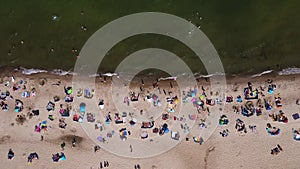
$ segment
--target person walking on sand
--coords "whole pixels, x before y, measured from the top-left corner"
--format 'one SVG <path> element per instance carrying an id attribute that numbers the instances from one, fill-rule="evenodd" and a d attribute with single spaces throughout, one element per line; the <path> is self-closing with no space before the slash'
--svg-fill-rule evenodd
<path id="1" fill-rule="evenodd" d="M 8 159 L 10 159 L 10 160 L 14 158 L 14 153 L 12 149 L 9 149 L 8 154 Z"/>
<path id="2" fill-rule="evenodd" d="M 65 143 L 64 141 L 61 145 L 62 152 L 63 150 L 64 152 Z"/>
<path id="3" fill-rule="evenodd" d="M 130 152 L 134 151 L 133 150 L 132 145 L 130 145 L 129 148 L 130 148 Z"/>
<path id="4" fill-rule="evenodd" d="M 109 167 L 109 162 L 108 161 L 104 161 L 104 167 Z"/>
<path id="5" fill-rule="evenodd" d="M 94 151 L 95 153 L 100 150 L 100 146 L 99 145 L 95 145 L 97 146 L 94 146 Z"/>
<path id="6" fill-rule="evenodd" d="M 77 139 L 73 138 L 72 143 L 72 147 L 73 149 L 76 145 L 76 140 Z"/>

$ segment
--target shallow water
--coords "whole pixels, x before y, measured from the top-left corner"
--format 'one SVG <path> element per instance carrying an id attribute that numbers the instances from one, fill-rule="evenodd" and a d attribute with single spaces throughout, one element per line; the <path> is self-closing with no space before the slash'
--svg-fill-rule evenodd
<path id="1" fill-rule="evenodd" d="M 76 54 L 72 53 L 72 48 L 80 50 L 84 43 L 94 32 L 107 23 L 122 16 L 138 12 L 155 11 L 173 14 L 189 20 L 197 26 L 201 25 L 201 30 L 205 33 L 214 45 L 218 52 L 224 65 L 226 73 L 237 74 L 241 73 L 250 74 L 259 73 L 266 70 L 276 70 L 291 67 L 300 67 L 300 58 L 297 50 L 300 43 L 300 16 L 299 12 L 300 1 L 291 0 L 275 2 L 268 0 L 262 2 L 258 0 L 250 1 L 231 0 L 222 2 L 215 0 L 199 0 L 183 1 L 163 0 L 147 1 L 135 0 L 130 2 L 113 0 L 88 2 L 83 0 L 77 1 L 23 1 L 13 0 L 8 2 L 0 2 L 0 18 L 1 22 L 0 33 L 0 65 L 21 66 L 29 68 L 52 69 L 59 68 L 65 70 L 72 69 L 76 60 Z M 151 47 L 156 47 L 168 50 L 180 56 L 191 68 L 195 72 L 206 72 L 200 60 L 184 45 L 173 39 L 163 36 L 146 34 L 133 37 L 125 40 L 115 46 L 109 53 L 101 65 L 101 72 L 112 72 L 121 60 L 131 53 L 138 50 Z M 80 25 L 87 25 L 88 31 L 82 31 Z M 58 16 L 57 20 L 52 20 L 52 16 Z"/>

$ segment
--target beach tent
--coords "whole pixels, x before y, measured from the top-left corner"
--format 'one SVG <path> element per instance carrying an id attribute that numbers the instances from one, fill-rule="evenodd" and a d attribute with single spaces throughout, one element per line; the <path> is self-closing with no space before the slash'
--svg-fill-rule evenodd
<path id="1" fill-rule="evenodd" d="M 58 154 L 52 154 L 52 158 L 53 162 L 58 162 L 60 160 L 65 161 L 66 159 L 65 155 L 62 151 L 61 154 L 57 153 Z"/>
<path id="2" fill-rule="evenodd" d="M 237 98 L 237 102 L 240 103 L 243 101 L 241 96 L 238 96 Z"/>
<path id="3" fill-rule="evenodd" d="M 54 116 L 52 115 L 48 115 L 48 119 L 51 121 L 55 120 L 54 119 Z"/>
<path id="4" fill-rule="evenodd" d="M 262 110 L 259 108 L 255 108 L 256 115 L 258 116 L 262 115 Z"/>
<path id="5" fill-rule="evenodd" d="M 79 116 L 76 114 L 74 114 L 73 117 L 73 121 L 78 121 L 79 120 Z"/>
<path id="6" fill-rule="evenodd" d="M 171 134 L 171 138 L 175 140 L 179 140 L 180 137 L 179 132 L 173 132 L 172 130 Z"/>
<path id="7" fill-rule="evenodd" d="M 211 106 L 215 105 L 215 101 L 212 99 L 206 99 L 206 104 Z"/>
<path id="8" fill-rule="evenodd" d="M 83 95 L 83 91 L 82 88 L 79 88 L 77 91 L 77 97 L 81 97 Z"/>
<path id="9" fill-rule="evenodd" d="M 141 135 L 141 138 L 144 139 L 148 138 L 148 133 L 145 131 L 143 131 Z"/>
<path id="10" fill-rule="evenodd" d="M 86 104 L 84 103 L 80 103 L 80 112 L 85 113 L 86 109 Z"/>
<path id="11" fill-rule="evenodd" d="M 21 96 L 25 98 L 29 98 L 30 96 L 30 92 L 29 91 L 25 91 L 21 93 L 23 94 Z"/>
<path id="12" fill-rule="evenodd" d="M 46 107 L 46 110 L 49 111 L 54 111 L 55 109 L 55 104 L 53 102 L 49 101 Z"/>
<path id="13" fill-rule="evenodd" d="M 233 97 L 231 96 L 227 96 L 226 98 L 226 102 L 229 103 L 233 102 Z"/>
<path id="14" fill-rule="evenodd" d="M 152 122 L 142 122 L 142 124 L 141 128 L 152 128 L 154 125 L 154 121 L 150 121 Z"/>
<path id="15" fill-rule="evenodd" d="M 275 97 L 274 95 L 276 107 L 281 108 L 282 107 L 281 98 L 279 94 L 278 93 Z"/>
<path id="16" fill-rule="evenodd" d="M 52 154 L 52 158 L 53 162 L 58 162 L 59 160 L 59 154 L 58 153 L 56 154 Z"/>
<path id="17" fill-rule="evenodd" d="M 66 159 L 66 158 L 65 154 L 61 152 L 60 159 L 60 160 L 65 161 Z"/>
<path id="18" fill-rule="evenodd" d="M 132 118 L 129 122 L 130 125 L 133 126 L 136 124 L 137 120 L 134 118 Z"/>
<path id="19" fill-rule="evenodd" d="M 219 120 L 219 125 L 227 125 L 229 121 L 228 120 L 228 119 L 226 115 L 222 115 Z"/>
<path id="20" fill-rule="evenodd" d="M 60 101 L 60 97 L 56 95 L 56 96 L 53 97 L 54 102 L 56 102 Z"/>
<path id="21" fill-rule="evenodd" d="M 100 110 L 104 109 L 104 100 L 102 99 L 100 99 L 99 104 L 98 104 L 100 109 L 102 109 Z"/>
<path id="22" fill-rule="evenodd" d="M 266 110 L 272 110 L 272 107 L 270 103 L 265 99 L 264 102 L 265 100 L 265 106 Z"/>
<path id="23" fill-rule="evenodd" d="M 96 119 L 94 114 L 90 113 L 87 113 L 87 121 L 90 122 L 95 122 Z"/>
<path id="24" fill-rule="evenodd" d="M 9 149 L 8 155 L 8 159 L 13 159 L 14 157 L 14 151 L 13 153 L 12 149 Z"/>
<path id="25" fill-rule="evenodd" d="M 70 110 L 63 109 L 63 112 L 61 114 L 62 117 L 69 117 L 70 115 Z"/>
<path id="26" fill-rule="evenodd" d="M 92 88 L 91 92 L 89 89 L 85 89 L 85 92 L 84 97 L 90 99 L 94 96 L 93 95 L 94 90 Z"/>
<path id="27" fill-rule="evenodd" d="M 193 137 L 194 142 L 202 144 L 204 141 L 202 137 Z"/>
<path id="28" fill-rule="evenodd" d="M 83 120 L 86 110 L 86 104 L 84 103 L 80 103 L 79 108 L 80 106 L 80 113 L 81 113 L 78 119 L 78 122 L 81 123 L 83 122 Z"/>
<path id="29" fill-rule="evenodd" d="M 22 111 L 23 107 L 23 102 L 21 100 L 17 99 L 16 98 L 15 107 L 15 112 L 17 112 L 17 113 Z"/>
<path id="30" fill-rule="evenodd" d="M 276 85 L 270 84 L 268 87 L 268 92 L 269 94 L 273 94 L 274 90 L 276 89 Z"/>
<path id="31" fill-rule="evenodd" d="M 68 95 L 72 94 L 73 90 L 72 87 L 66 87 L 68 88 L 63 88 L 65 89 L 65 93 Z"/>
<path id="32" fill-rule="evenodd" d="M 128 135 L 126 128 L 122 128 L 120 131 L 120 137 L 124 142 L 127 138 L 127 133 Z"/>
<path id="33" fill-rule="evenodd" d="M 152 103 L 152 99 L 148 94 L 145 99 L 150 103 L 151 101 Z"/>
<path id="34" fill-rule="evenodd" d="M 258 93 L 257 89 L 253 91 L 252 91 L 247 87 L 248 88 L 244 88 L 244 95 L 246 100 L 254 99 L 258 99 Z"/>
<path id="35" fill-rule="evenodd" d="M 65 98 L 65 102 L 69 103 L 72 102 L 73 102 L 73 96 L 71 95 L 66 95 Z"/>
<path id="36" fill-rule="evenodd" d="M 39 157 L 37 153 L 35 152 L 33 153 L 31 153 L 28 157 L 28 161 L 26 161 L 30 164 L 31 163 L 33 159 L 39 159 Z"/>
<path id="37" fill-rule="evenodd" d="M 299 141 L 300 141 L 300 133 L 298 131 L 294 130 L 294 138 L 293 136 L 294 140 Z"/>

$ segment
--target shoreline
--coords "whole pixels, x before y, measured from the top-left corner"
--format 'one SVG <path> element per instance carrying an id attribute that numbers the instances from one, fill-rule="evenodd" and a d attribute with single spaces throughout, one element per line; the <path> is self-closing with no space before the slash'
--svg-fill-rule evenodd
<path id="1" fill-rule="evenodd" d="M 28 76 L 43 76 L 56 78 L 57 77 L 69 77 L 76 76 L 76 73 L 75 73 L 70 70 L 66 70 L 58 69 L 48 70 L 29 68 L 20 67 L 2 66 L 0 69 L 1 73 L 0 74 L 2 77 L 5 76 L 11 76 L 11 74 L 23 75 Z M 240 78 L 249 78 L 253 79 L 261 77 L 267 77 L 265 78 L 271 77 L 292 76 L 296 76 L 300 75 L 300 68 L 293 67 L 289 67 L 281 70 L 280 71 L 268 70 L 262 72 L 258 72 L 254 74 L 244 73 L 246 72 L 239 74 L 227 74 L 225 71 L 225 75 L 226 79 L 233 79 L 237 77 Z M 147 76 L 153 78 L 171 79 L 175 77 L 170 77 L 167 73 L 159 72 L 154 73 L 156 74 L 150 73 L 140 73 L 136 76 L 139 78 L 144 78 Z M 99 73 L 91 75 L 88 75 L 91 77 L 102 78 L 104 77 L 109 78 L 113 76 L 122 76 L 124 77 L 130 75 L 130 73 L 120 72 L 107 72 L 103 73 Z M 198 73 L 194 73 L 194 77 L 197 79 L 207 79 L 213 76 L 216 76 L 223 75 L 218 73 L 216 74 L 210 75 Z M 178 74 L 176 77 L 184 76 L 184 74 Z"/>

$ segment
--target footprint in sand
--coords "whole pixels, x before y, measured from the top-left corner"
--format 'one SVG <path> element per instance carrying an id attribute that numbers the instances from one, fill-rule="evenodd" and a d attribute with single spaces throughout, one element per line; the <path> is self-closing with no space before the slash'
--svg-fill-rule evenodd
<path id="1" fill-rule="evenodd" d="M 0 144 L 4 144 L 8 142 L 10 140 L 11 136 L 9 135 L 4 135 L 6 136 L 2 136 L 0 139 Z"/>

